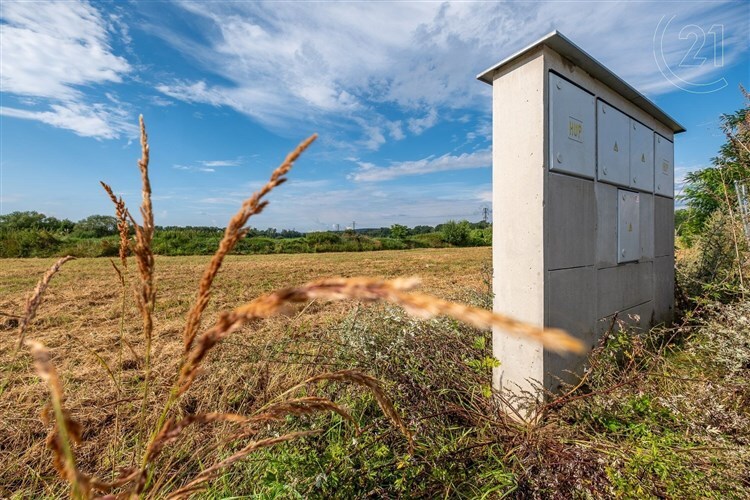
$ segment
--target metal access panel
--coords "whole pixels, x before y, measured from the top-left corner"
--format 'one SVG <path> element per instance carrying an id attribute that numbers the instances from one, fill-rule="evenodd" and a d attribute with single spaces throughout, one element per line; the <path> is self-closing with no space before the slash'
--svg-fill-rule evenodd
<path id="1" fill-rule="evenodd" d="M 549 139 L 550 149 L 549 161 L 551 170 L 577 175 L 588 178 L 594 178 L 595 172 L 595 111 L 594 96 L 559 76 L 553 73 L 549 73 L 550 117 L 550 135 Z"/>
<path id="2" fill-rule="evenodd" d="M 655 165 L 654 166 L 655 171 L 654 180 L 655 188 L 654 192 L 660 195 L 673 198 L 674 194 L 674 152 L 673 143 L 660 135 L 654 134 Z"/>
<path id="3" fill-rule="evenodd" d="M 622 190 L 618 190 L 618 263 L 630 262 L 639 260 L 641 254 L 640 239 L 640 197 L 639 193 Z"/>
<path id="4" fill-rule="evenodd" d="M 630 118 L 630 187 L 642 191 L 649 192 L 653 192 L 654 184 L 654 134 L 651 129 Z"/>
<path id="5" fill-rule="evenodd" d="M 597 103 L 597 152 L 598 180 L 626 187 L 630 187 L 630 118 L 626 115 L 600 99 Z"/>

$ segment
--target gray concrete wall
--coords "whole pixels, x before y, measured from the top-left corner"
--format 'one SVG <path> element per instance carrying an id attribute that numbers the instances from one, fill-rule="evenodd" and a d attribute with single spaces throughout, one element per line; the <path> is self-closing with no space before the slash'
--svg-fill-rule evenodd
<path id="1" fill-rule="evenodd" d="M 636 329 L 646 329 L 655 323 L 670 321 L 673 315 L 674 265 L 674 203 L 671 198 L 655 195 L 653 187 L 617 186 L 579 172 L 562 173 L 552 170 L 549 163 L 560 159 L 550 158 L 549 75 L 550 70 L 588 91 L 669 140 L 674 140 L 670 129 L 547 47 L 543 47 L 495 74 L 493 85 L 493 250 L 495 309 L 535 324 L 563 328 L 579 338 L 589 347 L 594 347 L 610 328 L 628 325 Z M 545 350 L 537 343 L 518 339 L 497 330 L 493 337 L 494 354 L 502 364 L 494 373 L 493 383 L 508 396 L 540 389 L 559 390 L 564 383 L 573 383 L 583 370 L 586 356 L 561 356 Z M 618 190 L 638 191 L 639 249 L 635 262 L 618 263 Z"/>
<path id="2" fill-rule="evenodd" d="M 544 321 L 544 259 L 543 238 L 544 218 L 543 187 L 546 173 L 544 159 L 545 100 L 544 95 L 544 59 L 539 52 L 536 57 L 532 56 L 522 65 L 510 68 L 493 84 L 493 151 L 503 159 L 493 167 L 493 265 L 494 308 L 531 323 L 540 324 Z M 510 394 L 534 390 L 534 381 L 542 381 L 544 374 L 542 345 L 520 339 L 499 330 L 493 337 L 493 351 L 502 364 L 500 369 L 494 369 L 493 380 L 495 386 L 505 388 Z"/>

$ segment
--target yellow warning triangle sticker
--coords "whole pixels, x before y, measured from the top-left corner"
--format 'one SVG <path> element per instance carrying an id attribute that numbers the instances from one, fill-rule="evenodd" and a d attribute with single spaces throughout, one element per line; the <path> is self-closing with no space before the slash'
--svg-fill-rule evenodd
<path id="1" fill-rule="evenodd" d="M 613 150 L 616 152 L 619 152 L 619 150 L 617 142 L 615 142 Z"/>

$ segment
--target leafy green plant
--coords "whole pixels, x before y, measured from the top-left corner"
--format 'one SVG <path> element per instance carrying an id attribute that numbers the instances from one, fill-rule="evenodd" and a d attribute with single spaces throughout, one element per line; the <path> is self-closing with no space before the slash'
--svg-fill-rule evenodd
<path id="1" fill-rule="evenodd" d="M 466 246 L 470 241 L 470 224 L 465 220 L 459 222 L 451 220 L 441 226 L 441 233 L 444 240 L 448 243 L 455 246 Z"/>

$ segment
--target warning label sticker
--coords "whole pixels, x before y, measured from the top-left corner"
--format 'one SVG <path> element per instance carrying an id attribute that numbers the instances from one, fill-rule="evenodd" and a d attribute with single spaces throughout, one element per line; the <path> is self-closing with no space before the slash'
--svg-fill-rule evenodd
<path id="1" fill-rule="evenodd" d="M 582 143 L 583 141 L 583 123 L 579 120 L 569 116 L 569 139 Z"/>

